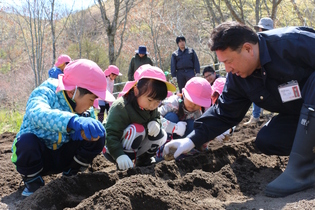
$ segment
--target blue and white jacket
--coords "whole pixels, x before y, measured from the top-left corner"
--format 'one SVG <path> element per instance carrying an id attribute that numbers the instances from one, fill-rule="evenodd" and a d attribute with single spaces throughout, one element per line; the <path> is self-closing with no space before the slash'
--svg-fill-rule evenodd
<path id="1" fill-rule="evenodd" d="M 58 84 L 58 80 L 49 78 L 39 86 L 35 89 L 34 89 L 29 98 L 26 106 L 26 110 L 20 130 L 17 135 L 17 140 L 23 133 L 32 133 L 44 141 L 45 145 L 50 149 L 54 150 L 58 149 L 65 143 L 70 142 L 70 136 L 67 130 L 67 126 L 69 121 L 72 117 L 76 115 L 67 98 L 64 91 L 56 93 L 56 89 Z M 90 114 L 95 116 L 94 114 Z"/>

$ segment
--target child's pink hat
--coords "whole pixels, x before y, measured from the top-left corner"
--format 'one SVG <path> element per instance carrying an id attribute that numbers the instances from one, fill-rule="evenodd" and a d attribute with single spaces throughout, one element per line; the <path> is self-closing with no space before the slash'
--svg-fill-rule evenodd
<path id="1" fill-rule="evenodd" d="M 212 86 L 212 95 L 214 92 L 218 92 L 221 95 L 222 92 L 226 81 L 226 78 L 222 77 L 223 78 L 217 78 L 214 82 Z"/>
<path id="2" fill-rule="evenodd" d="M 117 98 L 120 98 L 118 97 L 122 96 L 130 90 L 136 83 L 133 82 L 135 81 L 129 81 L 127 82 L 126 82 L 124 87 L 122 91 L 119 93 Z"/>
<path id="3" fill-rule="evenodd" d="M 169 82 L 167 82 L 164 72 L 159 68 L 155 66 L 151 66 L 150 64 L 146 64 L 139 67 L 134 74 L 135 81 L 132 81 L 132 84 L 128 84 L 130 85 L 130 88 L 128 90 L 126 87 L 126 91 L 125 93 L 129 92 L 130 89 L 141 79 L 145 78 L 158 80 L 163 82 L 166 84 L 167 88 L 168 91 L 172 91 L 172 92 L 176 91 L 176 87 L 174 85 Z"/>
<path id="4" fill-rule="evenodd" d="M 202 107 L 210 107 L 211 103 L 211 101 L 212 89 L 210 84 L 206 79 L 199 77 L 194 77 L 187 81 L 187 82 L 185 86 L 182 90 L 183 94 L 184 92 L 184 97 L 188 99 L 190 101 Z"/>
<path id="5" fill-rule="evenodd" d="M 103 100 L 110 102 L 114 101 L 115 97 L 108 91 L 106 90 L 107 84 L 106 78 L 101 68 L 94 62 L 90 60 L 84 59 L 79 59 L 70 63 L 66 66 L 64 70 L 64 74 L 59 74 L 58 79 L 59 80 L 56 92 L 63 90 L 73 90 L 77 87 L 85 88 Z"/>
<path id="6" fill-rule="evenodd" d="M 64 54 L 63 54 L 59 56 L 56 63 L 55 62 L 55 66 L 59 67 L 61 65 L 67 62 L 70 62 L 71 60 L 71 59 L 68 55 Z"/>
<path id="7" fill-rule="evenodd" d="M 119 71 L 119 68 L 117 66 L 113 65 L 109 65 L 107 69 L 104 71 L 106 77 L 107 76 L 108 76 L 112 73 L 119 76 L 123 76 L 122 75 Z"/>
<path id="8" fill-rule="evenodd" d="M 173 94 L 173 92 L 172 91 L 168 91 L 167 96 L 168 97 L 172 96 Z"/>

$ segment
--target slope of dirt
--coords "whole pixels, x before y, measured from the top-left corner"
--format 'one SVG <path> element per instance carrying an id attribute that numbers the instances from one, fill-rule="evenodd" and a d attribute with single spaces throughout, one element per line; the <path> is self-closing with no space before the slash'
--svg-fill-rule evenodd
<path id="1" fill-rule="evenodd" d="M 88 171 L 72 177 L 64 177 L 60 174 L 43 177 L 46 185 L 24 200 L 21 195 L 24 185 L 10 160 L 11 151 L 10 150 L 15 134 L 11 133 L 4 133 L 0 135 L 0 157 L 1 173 L 0 185 L 1 189 L 0 194 L 1 198 L 0 209 L 153 209 L 261 209 L 312 209 L 315 205 L 314 197 L 315 188 L 283 198 L 269 198 L 263 195 L 263 188 L 281 173 L 287 163 L 288 157 L 267 156 L 257 151 L 254 145 L 255 136 L 259 129 L 270 117 L 265 115 L 257 125 L 243 126 L 242 123 L 249 119 L 247 115 L 227 142 L 222 143 L 218 142 L 210 142 L 210 150 L 178 161 L 165 161 L 146 167 L 138 167 L 124 171 L 117 171 L 115 166 L 100 155 L 96 157 Z"/>

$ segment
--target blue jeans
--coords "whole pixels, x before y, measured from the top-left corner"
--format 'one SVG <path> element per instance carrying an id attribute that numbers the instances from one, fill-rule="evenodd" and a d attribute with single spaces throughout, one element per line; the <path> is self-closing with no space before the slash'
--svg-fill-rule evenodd
<path id="1" fill-rule="evenodd" d="M 259 118 L 260 117 L 261 109 L 261 108 L 254 103 L 253 104 L 253 110 L 252 114 L 254 118 Z"/>

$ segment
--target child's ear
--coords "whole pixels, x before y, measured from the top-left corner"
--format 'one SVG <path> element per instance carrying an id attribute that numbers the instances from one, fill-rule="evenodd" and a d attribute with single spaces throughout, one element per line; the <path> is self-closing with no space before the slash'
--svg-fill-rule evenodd
<path id="1" fill-rule="evenodd" d="M 75 90 L 70 90 L 72 91 L 66 91 L 69 98 L 72 98 L 74 94 Z"/>
<path id="2" fill-rule="evenodd" d="M 139 94 L 139 90 L 136 85 L 134 88 L 134 95 L 137 97 Z"/>

